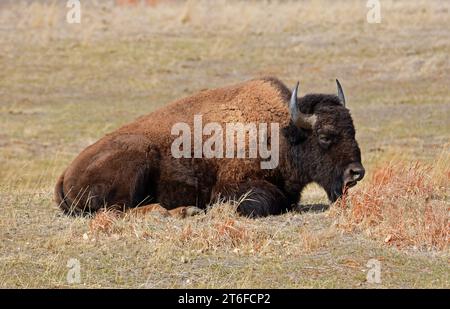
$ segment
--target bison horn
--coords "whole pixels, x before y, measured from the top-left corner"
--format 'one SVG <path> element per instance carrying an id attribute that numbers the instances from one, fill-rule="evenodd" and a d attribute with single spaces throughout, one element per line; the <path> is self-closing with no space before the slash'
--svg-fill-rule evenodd
<path id="1" fill-rule="evenodd" d="M 338 97 L 342 105 L 345 107 L 346 101 L 345 103 L 345 98 L 343 90 L 341 85 L 339 81 L 338 80 L 337 78 L 336 80 L 337 87 L 338 93 Z"/>
<path id="2" fill-rule="evenodd" d="M 291 118 L 293 122 L 297 127 L 305 129 L 312 129 L 316 121 L 317 116 L 313 115 L 307 115 L 300 112 L 297 106 L 297 94 L 299 83 L 298 81 L 292 93 L 289 105 L 289 107 Z"/>

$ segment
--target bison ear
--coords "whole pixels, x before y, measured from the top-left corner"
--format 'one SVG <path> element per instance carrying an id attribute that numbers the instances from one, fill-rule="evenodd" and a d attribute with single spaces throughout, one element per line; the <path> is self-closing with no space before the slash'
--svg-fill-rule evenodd
<path id="1" fill-rule="evenodd" d="M 336 80 L 338 95 L 338 97 L 342 105 L 345 107 L 346 104 L 345 99 L 344 93 L 341 85 L 339 81 L 338 80 L 337 78 Z"/>

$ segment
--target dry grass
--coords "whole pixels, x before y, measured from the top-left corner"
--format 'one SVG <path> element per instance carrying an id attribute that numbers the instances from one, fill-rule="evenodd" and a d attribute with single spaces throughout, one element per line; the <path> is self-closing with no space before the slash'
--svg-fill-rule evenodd
<path id="1" fill-rule="evenodd" d="M 287 255 L 297 255 L 314 252 L 326 245 L 328 239 L 333 237 L 336 231 L 333 226 L 319 231 L 312 231 L 302 225 L 296 226 L 291 226 L 288 218 L 284 225 L 272 227 L 263 224 L 259 221 L 238 216 L 236 212 L 237 203 L 228 203 L 220 202 L 211 206 L 206 214 L 196 216 L 190 219 L 181 220 L 163 216 L 156 212 L 144 215 L 128 214 L 119 217 L 118 212 L 108 211 L 100 212 L 89 221 L 89 230 L 84 236 L 97 238 L 112 237 L 134 237 L 156 243 L 170 242 L 170 244 L 186 251 L 194 251 L 198 253 L 213 253 L 223 251 L 235 254 L 249 254 L 257 256 L 273 254 L 281 250 Z M 285 230 L 289 230 L 290 236 L 286 237 Z"/>
<path id="2" fill-rule="evenodd" d="M 450 229 L 449 222 L 449 210 L 450 156 L 446 146 L 445 150 L 433 165 L 419 162 L 393 162 L 375 169 L 369 182 L 353 191 L 342 199 L 333 210 L 334 215 L 338 218 L 338 226 L 348 231 L 362 230 L 369 236 L 389 244 L 402 248 L 408 246 L 421 249 L 436 250 L 448 250 Z"/>
<path id="3" fill-rule="evenodd" d="M 443 145 L 450 143 L 449 101 L 448 82 L 450 78 L 449 1 L 382 1 L 382 24 L 367 24 L 365 1 L 161 1 L 157 6 L 114 6 L 112 1 L 83 1 L 82 24 L 67 25 L 65 1 L 11 1 L 0 6 L 0 183 L 0 287 L 73 287 L 66 280 L 68 258 L 78 258 L 81 264 L 82 283 L 74 287 L 203 287 L 227 288 L 250 287 L 372 287 L 365 279 L 366 262 L 374 257 L 382 262 L 382 287 L 449 287 L 448 253 L 448 150 L 437 160 Z M 115 128 L 175 99 L 205 88 L 211 88 L 269 74 L 278 76 L 289 85 L 300 79 L 303 92 L 333 92 L 336 76 L 343 82 L 367 173 L 366 179 L 349 193 L 346 203 L 332 205 L 330 211 L 293 213 L 255 220 L 237 217 L 231 205 L 219 203 L 205 214 L 183 220 L 155 215 L 140 217 L 101 213 L 93 219 L 64 217 L 51 200 L 56 178 L 81 150 Z M 324 209 L 328 201 L 322 189 L 312 184 L 301 194 L 304 209 Z"/>

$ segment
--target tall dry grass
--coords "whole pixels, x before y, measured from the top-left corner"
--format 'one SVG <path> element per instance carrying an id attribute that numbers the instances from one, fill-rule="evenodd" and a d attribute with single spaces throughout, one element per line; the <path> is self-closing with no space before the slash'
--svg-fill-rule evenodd
<path id="1" fill-rule="evenodd" d="M 330 239 L 337 234 L 334 226 L 318 231 L 310 230 L 302 224 L 292 224 L 296 214 L 287 215 L 285 224 L 278 225 L 266 224 L 262 221 L 239 216 L 236 211 L 238 203 L 220 201 L 210 207 L 206 213 L 189 218 L 183 219 L 162 216 L 157 212 L 140 215 L 129 213 L 122 215 L 112 211 L 103 211 L 96 214 L 89 222 L 89 231 L 84 237 L 93 239 L 118 238 L 133 238 L 144 239 L 150 242 L 159 244 L 170 243 L 170 245 L 184 250 L 200 253 L 224 251 L 239 255 L 244 254 L 267 256 L 277 254 L 282 247 L 286 255 L 298 255 L 316 251 L 326 245 Z M 275 217 L 266 220 L 276 219 Z"/>
<path id="2" fill-rule="evenodd" d="M 376 239 L 401 248 L 408 247 L 431 250 L 447 250 L 449 243 L 449 234 L 450 230 L 449 221 L 450 202 L 449 198 L 450 168 L 450 156 L 447 148 L 439 157 L 433 165 L 419 162 L 392 162 L 375 169 L 370 180 L 362 187 L 358 187 L 338 202 L 332 211 L 332 215 L 336 217 L 338 226 L 343 229 L 349 231 L 359 230 Z"/>

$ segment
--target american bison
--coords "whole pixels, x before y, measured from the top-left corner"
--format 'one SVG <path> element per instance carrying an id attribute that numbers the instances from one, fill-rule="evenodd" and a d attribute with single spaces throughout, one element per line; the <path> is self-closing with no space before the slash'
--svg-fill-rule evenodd
<path id="1" fill-rule="evenodd" d="M 158 204 L 158 209 L 187 213 L 194 213 L 220 198 L 239 199 L 245 195 L 238 207 L 238 212 L 247 216 L 264 216 L 286 212 L 299 202 L 301 192 L 308 183 L 315 182 L 323 187 L 332 202 L 339 198 L 347 188 L 353 186 L 364 177 L 365 171 L 361 163 L 361 155 L 355 136 L 355 130 L 349 110 L 345 106 L 345 97 L 339 82 L 337 82 L 338 94 L 310 94 L 297 98 L 298 83 L 292 92 L 277 78 L 261 78 L 214 90 L 205 90 L 183 99 L 178 100 L 108 134 L 81 152 L 59 178 L 55 191 L 56 201 L 65 213 L 75 215 L 90 214 L 104 207 L 122 210 L 139 207 Z M 274 134 L 271 130 L 266 133 L 266 141 L 272 150 L 276 148 L 279 162 L 272 168 L 261 168 L 262 157 L 223 157 L 174 156 L 172 144 L 177 137 L 173 135 L 172 129 L 175 123 L 183 123 L 193 127 L 194 117 L 201 115 L 203 123 L 217 123 L 224 126 L 228 123 L 274 123 L 279 125 L 280 130 Z"/>

